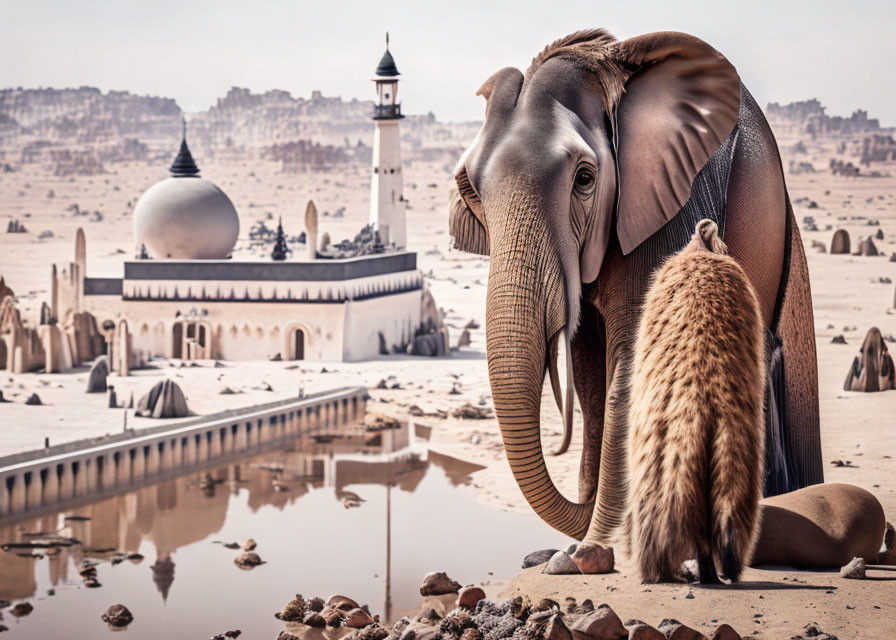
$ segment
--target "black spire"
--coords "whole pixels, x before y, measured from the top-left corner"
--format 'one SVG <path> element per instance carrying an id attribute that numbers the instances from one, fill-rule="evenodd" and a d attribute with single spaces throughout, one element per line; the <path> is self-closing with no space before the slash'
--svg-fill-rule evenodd
<path id="1" fill-rule="evenodd" d="M 182 119 L 182 140 L 179 151 L 169 170 L 173 177 L 190 177 L 199 175 L 199 169 L 196 165 L 186 141 L 186 120 Z"/>
<path id="2" fill-rule="evenodd" d="M 274 248 L 271 255 L 272 259 L 276 261 L 282 261 L 286 259 L 288 251 L 289 251 L 282 225 L 282 215 L 278 222 L 277 234 Z"/>
<path id="3" fill-rule="evenodd" d="M 392 77 L 396 77 L 400 75 L 394 60 L 389 50 L 389 36 L 387 31 L 386 36 L 386 50 L 380 60 L 375 72 L 376 76 Z"/>

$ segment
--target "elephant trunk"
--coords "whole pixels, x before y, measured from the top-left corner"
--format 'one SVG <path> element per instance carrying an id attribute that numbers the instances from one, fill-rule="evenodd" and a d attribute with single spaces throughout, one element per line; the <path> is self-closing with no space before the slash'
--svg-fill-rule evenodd
<path id="1" fill-rule="evenodd" d="M 541 201 L 535 190 L 519 184 L 505 187 L 504 197 L 494 199 L 495 205 L 488 213 L 492 252 L 487 297 L 486 333 L 489 374 L 494 404 L 509 462 L 515 478 L 527 501 L 543 520 L 566 535 L 579 539 L 584 537 L 592 517 L 594 502 L 574 503 L 565 498 L 554 485 L 546 467 L 540 432 L 540 408 L 549 341 L 567 326 L 567 304 L 563 273 L 540 209 Z"/>

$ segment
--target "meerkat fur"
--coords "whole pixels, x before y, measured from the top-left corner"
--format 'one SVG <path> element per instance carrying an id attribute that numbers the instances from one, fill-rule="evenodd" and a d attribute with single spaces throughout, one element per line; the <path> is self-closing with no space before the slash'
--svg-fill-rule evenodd
<path id="1" fill-rule="evenodd" d="M 701 583 L 719 583 L 715 562 L 730 581 L 737 581 L 751 553 L 756 537 L 763 477 L 765 369 L 763 324 L 756 294 L 741 266 L 728 254 L 714 221 L 702 220 L 686 249 L 668 259 L 657 271 L 647 294 L 633 353 L 628 450 L 629 498 L 621 532 L 623 545 L 637 565 L 644 582 L 672 581 L 683 561 L 697 557 Z"/>

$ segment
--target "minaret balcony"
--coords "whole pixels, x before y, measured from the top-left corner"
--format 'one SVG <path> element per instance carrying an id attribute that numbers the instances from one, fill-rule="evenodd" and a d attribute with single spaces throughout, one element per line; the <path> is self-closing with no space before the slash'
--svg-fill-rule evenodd
<path id="1" fill-rule="evenodd" d="M 401 104 L 384 104 L 386 105 L 375 104 L 373 118 L 374 120 L 387 119 L 397 119 L 405 117 L 401 113 Z"/>

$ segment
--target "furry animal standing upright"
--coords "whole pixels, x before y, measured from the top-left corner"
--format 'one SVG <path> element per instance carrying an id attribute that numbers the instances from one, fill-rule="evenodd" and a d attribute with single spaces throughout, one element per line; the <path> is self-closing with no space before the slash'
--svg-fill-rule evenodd
<path id="1" fill-rule="evenodd" d="M 725 577 L 735 582 L 750 556 L 758 527 L 759 501 L 762 496 L 764 445 L 764 398 L 766 378 L 762 321 L 755 292 L 741 266 L 728 254 L 714 221 L 701 220 L 690 243 L 658 269 L 648 292 L 633 353 L 628 457 L 629 469 L 629 500 L 621 534 L 630 557 L 633 553 L 644 582 L 671 581 L 684 560 L 697 557 L 701 583 L 719 583 L 716 561 Z"/>

